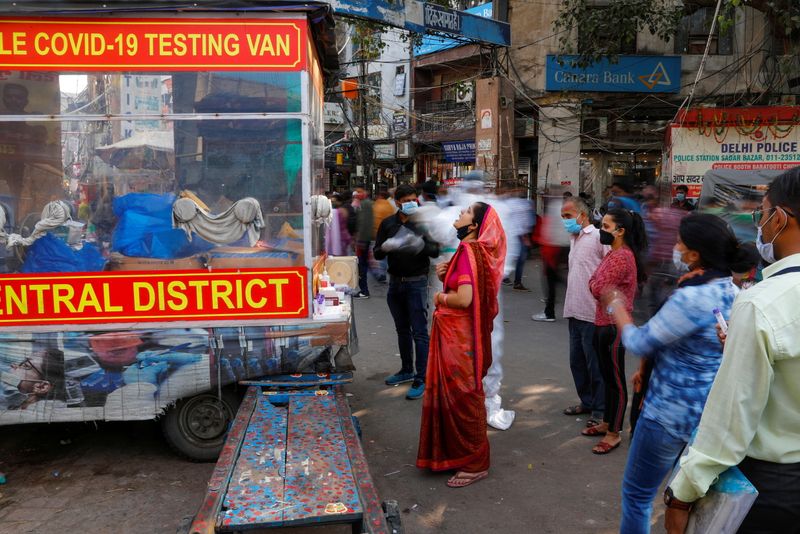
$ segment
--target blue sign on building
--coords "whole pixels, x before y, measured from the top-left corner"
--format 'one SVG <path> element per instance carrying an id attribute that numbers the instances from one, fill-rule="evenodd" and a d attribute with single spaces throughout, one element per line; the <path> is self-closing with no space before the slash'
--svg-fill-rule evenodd
<path id="1" fill-rule="evenodd" d="M 546 90 L 551 91 L 627 92 L 648 93 L 676 93 L 680 92 L 681 72 L 681 56 L 649 56 L 629 55 L 619 56 L 617 64 L 612 63 L 605 59 L 601 61 L 583 68 L 579 67 L 575 64 L 577 56 L 562 55 L 560 65 L 558 56 L 548 54 L 546 66 Z"/>
<path id="2" fill-rule="evenodd" d="M 475 162 L 475 141 L 459 141 L 457 142 L 441 142 L 445 157 L 445 161 L 450 162 Z"/>
<path id="3" fill-rule="evenodd" d="M 424 35 L 421 45 L 414 48 L 414 56 L 420 56 L 452 48 L 470 43 L 467 42 L 435 35 Z M 465 10 L 465 12 L 484 18 L 492 19 L 493 15 L 493 4 L 490 2 Z"/>

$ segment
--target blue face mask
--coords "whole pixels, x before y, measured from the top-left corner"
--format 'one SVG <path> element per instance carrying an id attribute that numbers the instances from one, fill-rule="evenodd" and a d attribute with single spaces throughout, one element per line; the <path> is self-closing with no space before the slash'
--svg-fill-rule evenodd
<path id="1" fill-rule="evenodd" d="M 570 234 L 574 235 L 579 234 L 582 228 L 580 224 L 578 223 L 576 218 L 571 218 L 569 219 L 562 219 L 562 222 L 566 231 Z"/>
<path id="2" fill-rule="evenodd" d="M 407 202 L 404 202 L 401 206 L 400 210 L 404 215 L 409 216 L 416 212 L 419 208 L 419 204 L 415 201 L 411 201 Z"/>
<path id="3" fill-rule="evenodd" d="M 686 200 L 686 195 L 683 193 L 677 193 L 676 196 L 677 201 L 682 202 Z"/>

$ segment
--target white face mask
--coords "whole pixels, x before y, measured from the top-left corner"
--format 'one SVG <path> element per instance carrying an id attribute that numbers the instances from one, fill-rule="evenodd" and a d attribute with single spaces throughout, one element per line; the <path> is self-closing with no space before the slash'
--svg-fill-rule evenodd
<path id="1" fill-rule="evenodd" d="M 767 243 L 763 242 L 762 228 L 758 226 L 757 233 L 756 245 L 760 255 L 765 262 L 769 263 L 773 263 L 777 260 L 774 255 L 774 248 L 773 244 L 774 238 L 771 242 Z"/>
<path id="2" fill-rule="evenodd" d="M 2 372 L 0 375 L 0 383 L 11 388 L 17 389 L 23 378 L 11 372 Z"/>
<path id="3" fill-rule="evenodd" d="M 682 261 L 682 253 L 677 249 L 673 249 L 673 263 L 676 269 L 679 273 L 683 273 L 691 271 L 689 265 Z"/>
<path id="4" fill-rule="evenodd" d="M 774 252 L 774 242 L 786 226 L 786 224 L 778 231 L 769 243 L 764 243 L 763 240 L 762 228 L 777 212 L 779 208 L 776 208 L 770 216 L 761 225 L 757 227 L 757 233 L 756 246 L 763 260 L 768 263 L 773 263 L 777 261 Z"/>

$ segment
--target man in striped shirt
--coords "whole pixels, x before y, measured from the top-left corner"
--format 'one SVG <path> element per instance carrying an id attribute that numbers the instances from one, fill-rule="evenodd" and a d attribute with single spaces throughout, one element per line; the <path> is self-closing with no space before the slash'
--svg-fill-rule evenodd
<path id="1" fill-rule="evenodd" d="M 567 408 L 562 412 L 566 415 L 577 415 L 591 412 L 593 419 L 601 420 L 604 408 L 604 386 L 593 342 L 596 302 L 589 289 L 588 281 L 610 248 L 601 244 L 599 238 L 599 230 L 592 225 L 588 206 L 581 198 L 570 197 L 564 200 L 561 210 L 561 218 L 565 229 L 570 236 L 570 246 L 567 285 L 563 314 L 569 323 L 570 357 L 570 366 L 578 395 L 581 403 Z"/>

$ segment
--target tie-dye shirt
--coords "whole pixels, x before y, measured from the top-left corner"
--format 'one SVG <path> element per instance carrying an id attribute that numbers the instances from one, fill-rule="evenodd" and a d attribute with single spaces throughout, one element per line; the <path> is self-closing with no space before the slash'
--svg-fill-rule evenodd
<path id="1" fill-rule="evenodd" d="M 628 325 L 622 331 L 622 341 L 627 350 L 639 356 L 654 358 L 654 366 L 644 404 L 642 417 L 661 424 L 671 436 L 687 441 L 699 423 L 706 400 L 721 362 L 722 348 L 715 330 L 716 321 L 713 311 L 717 307 L 728 321 L 733 302 L 738 292 L 730 277 L 712 279 L 704 284 L 679 288 L 670 297 L 654 317 L 643 326 Z"/>

